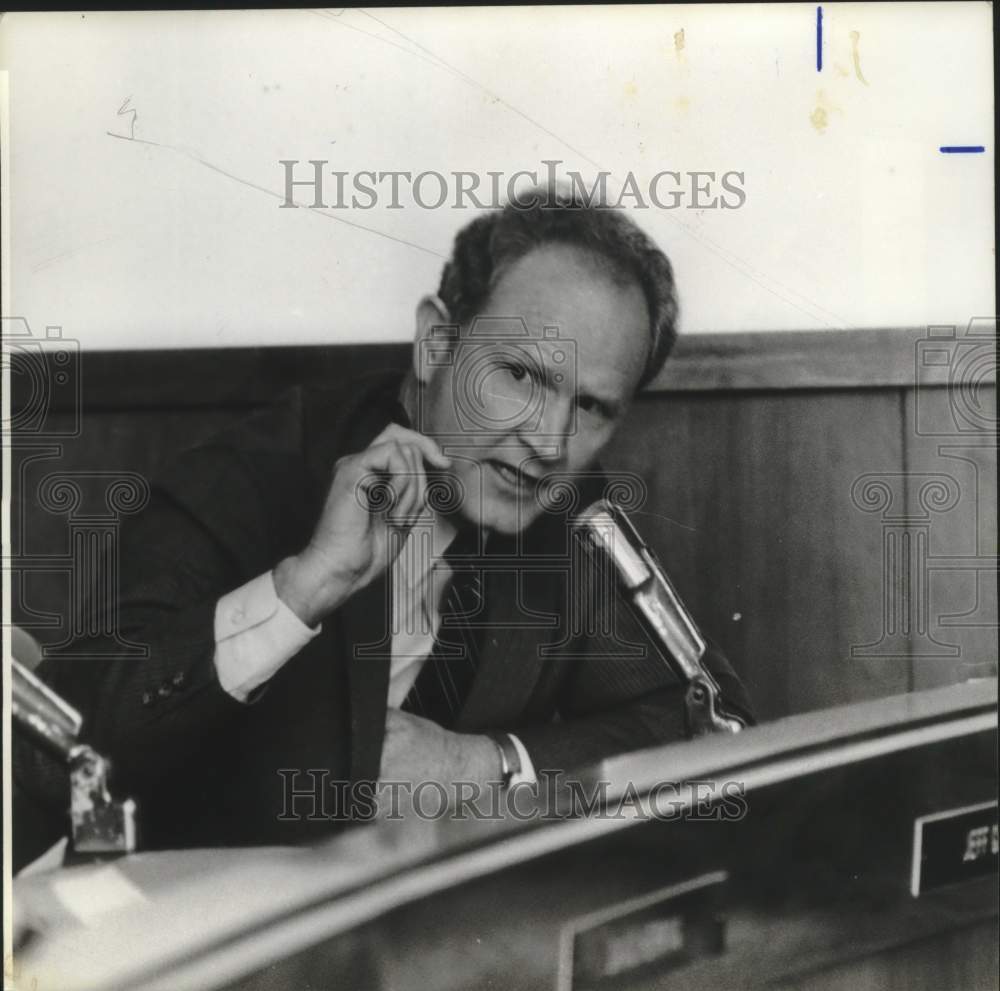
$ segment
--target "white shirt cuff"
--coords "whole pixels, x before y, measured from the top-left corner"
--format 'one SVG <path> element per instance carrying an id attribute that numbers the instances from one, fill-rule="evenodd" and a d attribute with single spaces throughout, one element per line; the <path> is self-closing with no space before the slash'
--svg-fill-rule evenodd
<path id="1" fill-rule="evenodd" d="M 535 769 L 525 747 L 518 737 L 513 734 L 507 734 L 517 751 L 520 763 L 520 771 L 512 775 L 508 786 L 537 783 L 537 777 Z"/>
<path id="2" fill-rule="evenodd" d="M 321 626 L 312 629 L 305 625 L 286 604 L 281 601 L 275 590 L 272 573 L 268 572 L 220 598 L 216 607 L 214 625 L 216 645 L 214 660 L 219 681 L 224 690 L 239 701 L 247 702 L 252 692 L 268 680 L 320 632 Z"/>

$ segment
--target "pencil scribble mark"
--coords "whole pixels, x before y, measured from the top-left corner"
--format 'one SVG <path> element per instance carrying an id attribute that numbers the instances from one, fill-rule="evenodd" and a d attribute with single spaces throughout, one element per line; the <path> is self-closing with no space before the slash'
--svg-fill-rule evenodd
<path id="1" fill-rule="evenodd" d="M 674 526 L 696 533 L 702 532 L 702 528 L 682 522 L 681 521 L 660 513 L 656 513 L 648 511 L 633 510 L 633 515 L 638 515 L 647 516 L 662 520 Z"/>
<path id="2" fill-rule="evenodd" d="M 359 33 L 403 52 L 408 55 L 419 59 L 439 69 L 448 67 L 435 57 L 431 59 L 420 53 L 372 32 L 363 29 L 345 19 L 341 20 L 335 20 L 341 15 L 332 13 L 326 10 L 310 10 L 303 11 L 324 19 L 339 26 Z"/>
<path id="3" fill-rule="evenodd" d="M 598 163 L 535 119 L 508 102 L 480 82 L 449 63 L 435 53 L 373 14 L 367 10 L 359 8 L 358 12 L 379 24 L 432 58 L 437 65 L 461 79 L 469 85 L 480 90 L 493 100 L 558 142 L 596 168 L 601 168 Z M 388 41 L 376 35 L 371 35 L 381 41 Z"/>
<path id="4" fill-rule="evenodd" d="M 115 239 L 117 235 L 108 235 L 110 236 L 88 241 L 84 243 L 67 249 L 55 255 L 42 260 L 32 266 L 32 272 L 36 273 L 54 264 L 65 260 L 85 250 L 88 250 L 98 245 Z M 122 137 L 122 140 L 135 140 L 128 138 Z"/>
<path id="5" fill-rule="evenodd" d="M 749 261 L 730 251 L 706 235 L 668 213 L 667 219 L 711 253 L 759 287 L 818 323 L 829 326 L 846 327 L 847 322 L 808 297 L 779 280 L 756 269 Z M 356 12 L 374 21 L 420 51 L 414 51 L 385 38 L 352 25 L 345 19 L 333 20 L 329 18 L 330 22 L 366 35 L 451 73 L 472 87 L 490 96 L 494 103 L 498 103 L 557 141 L 589 164 L 613 177 L 613 173 L 603 167 L 596 161 L 561 138 L 538 121 L 526 114 L 481 83 L 448 63 L 434 52 L 364 8 L 353 8 Z M 309 11 L 317 16 L 326 17 L 324 11 Z"/>
<path id="6" fill-rule="evenodd" d="M 236 175 L 212 163 L 197 153 L 182 147 L 147 139 L 129 138 L 107 130 L 106 135 L 121 140 L 172 151 L 218 174 L 285 203 L 287 198 L 281 194 Z M 447 258 L 438 252 L 419 244 L 333 214 L 325 209 L 309 207 L 307 211 L 311 214 L 318 214 L 352 228 L 370 233 L 382 238 L 407 246 L 441 259 Z"/>
<path id="7" fill-rule="evenodd" d="M 131 95 L 124 100 L 117 112 L 117 116 L 123 116 L 131 114 L 131 118 L 129 126 L 129 134 L 127 140 L 135 140 L 134 134 L 137 117 L 137 112 L 135 108 L 129 106 L 131 99 Z M 117 137 L 125 138 L 125 135 L 113 135 Z"/>
<path id="8" fill-rule="evenodd" d="M 852 45 L 852 57 L 855 74 L 858 80 L 862 82 L 865 86 L 869 85 L 862 72 L 860 64 L 859 46 L 860 32 L 856 30 L 850 31 L 850 37 Z"/>

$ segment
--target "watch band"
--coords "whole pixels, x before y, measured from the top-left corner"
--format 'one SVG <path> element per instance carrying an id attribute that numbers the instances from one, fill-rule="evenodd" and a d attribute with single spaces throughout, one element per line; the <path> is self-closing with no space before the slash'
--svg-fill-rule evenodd
<path id="1" fill-rule="evenodd" d="M 496 744 L 501 760 L 501 773 L 502 783 L 505 787 L 509 785 L 513 777 L 521 773 L 522 769 L 519 754 L 509 734 L 503 733 L 492 733 L 488 736 Z"/>

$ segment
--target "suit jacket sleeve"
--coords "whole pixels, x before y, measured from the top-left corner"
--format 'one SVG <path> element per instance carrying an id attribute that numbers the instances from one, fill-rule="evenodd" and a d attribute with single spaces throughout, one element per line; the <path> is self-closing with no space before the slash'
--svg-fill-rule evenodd
<path id="1" fill-rule="evenodd" d="M 150 503 L 140 515 L 124 524 L 120 537 L 120 598 L 98 606 L 105 616 L 102 628 L 116 633 L 78 641 L 67 657 L 43 661 L 38 673 L 84 715 L 83 738 L 112 759 L 119 785 L 155 778 L 191 759 L 204 745 L 206 738 L 243 708 L 220 687 L 214 664 L 214 612 L 219 597 L 275 564 L 265 521 L 267 507 L 254 472 L 236 451 L 221 446 L 196 449 L 181 457 L 153 488 Z"/>

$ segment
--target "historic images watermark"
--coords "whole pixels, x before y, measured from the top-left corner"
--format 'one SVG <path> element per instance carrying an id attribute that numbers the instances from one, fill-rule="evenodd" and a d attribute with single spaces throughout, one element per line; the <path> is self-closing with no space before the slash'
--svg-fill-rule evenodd
<path id="1" fill-rule="evenodd" d="M 565 193 L 578 209 L 593 208 L 728 210 L 741 208 L 747 201 L 744 171 L 679 171 L 664 169 L 640 178 L 630 170 L 621 181 L 605 170 L 589 180 L 576 170 L 561 170 L 562 159 L 545 159 L 539 167 L 511 172 L 457 170 L 446 172 L 433 171 L 338 170 L 326 159 L 281 159 L 284 199 L 278 208 L 293 209 L 302 206 L 313 209 L 359 210 L 420 208 L 424 210 L 447 209 L 494 209 L 509 205 L 523 209 L 552 206 L 555 197 Z M 296 201 L 296 193 L 304 197 L 303 202 Z"/>
<path id="2" fill-rule="evenodd" d="M 607 780 L 586 780 L 561 772 L 542 771 L 534 781 L 505 786 L 499 781 L 484 783 L 472 781 L 351 781 L 332 779 L 328 769 L 299 769 L 278 769 L 283 806 L 277 820 L 285 822 L 338 820 L 352 821 L 423 819 L 546 821 L 585 817 L 604 819 L 735 821 L 745 818 L 749 809 L 743 781 L 706 779 L 658 782 L 641 788 L 631 781 L 617 785 Z"/>
<path id="3" fill-rule="evenodd" d="M 64 469 L 67 447 L 83 433 L 82 402 L 83 365 L 79 345 L 57 325 L 34 331 L 23 317 L 2 319 L 2 358 L 5 383 L 10 385 L 10 411 L 2 424 L 3 444 L 11 448 L 10 502 L 12 515 L 10 554 L 2 563 L 11 576 L 12 612 L 21 630 L 44 642 L 43 656 L 101 657 L 148 656 L 148 647 L 130 641 L 121 634 L 118 620 L 119 576 L 119 533 L 124 516 L 139 512 L 149 500 L 148 480 L 136 472 Z M 33 505 L 66 520 L 66 550 L 54 553 L 34 545 L 35 535 L 28 532 L 28 508 Z M 31 596 L 32 575 L 53 573 L 65 577 L 65 613 L 38 608 Z"/>
<path id="4" fill-rule="evenodd" d="M 854 480 L 850 495 L 855 508 L 877 516 L 882 530 L 882 629 L 870 641 L 852 646 L 852 658 L 958 659 L 963 653 L 957 635 L 961 630 L 996 630 L 997 572 L 995 501 L 997 416 L 994 394 L 996 365 L 996 318 L 973 318 L 966 327 L 930 326 L 914 346 L 914 388 L 905 408 L 909 427 L 903 439 L 911 470 L 866 473 Z M 995 662 L 988 657 L 962 657 L 967 674 L 995 674 Z"/>

